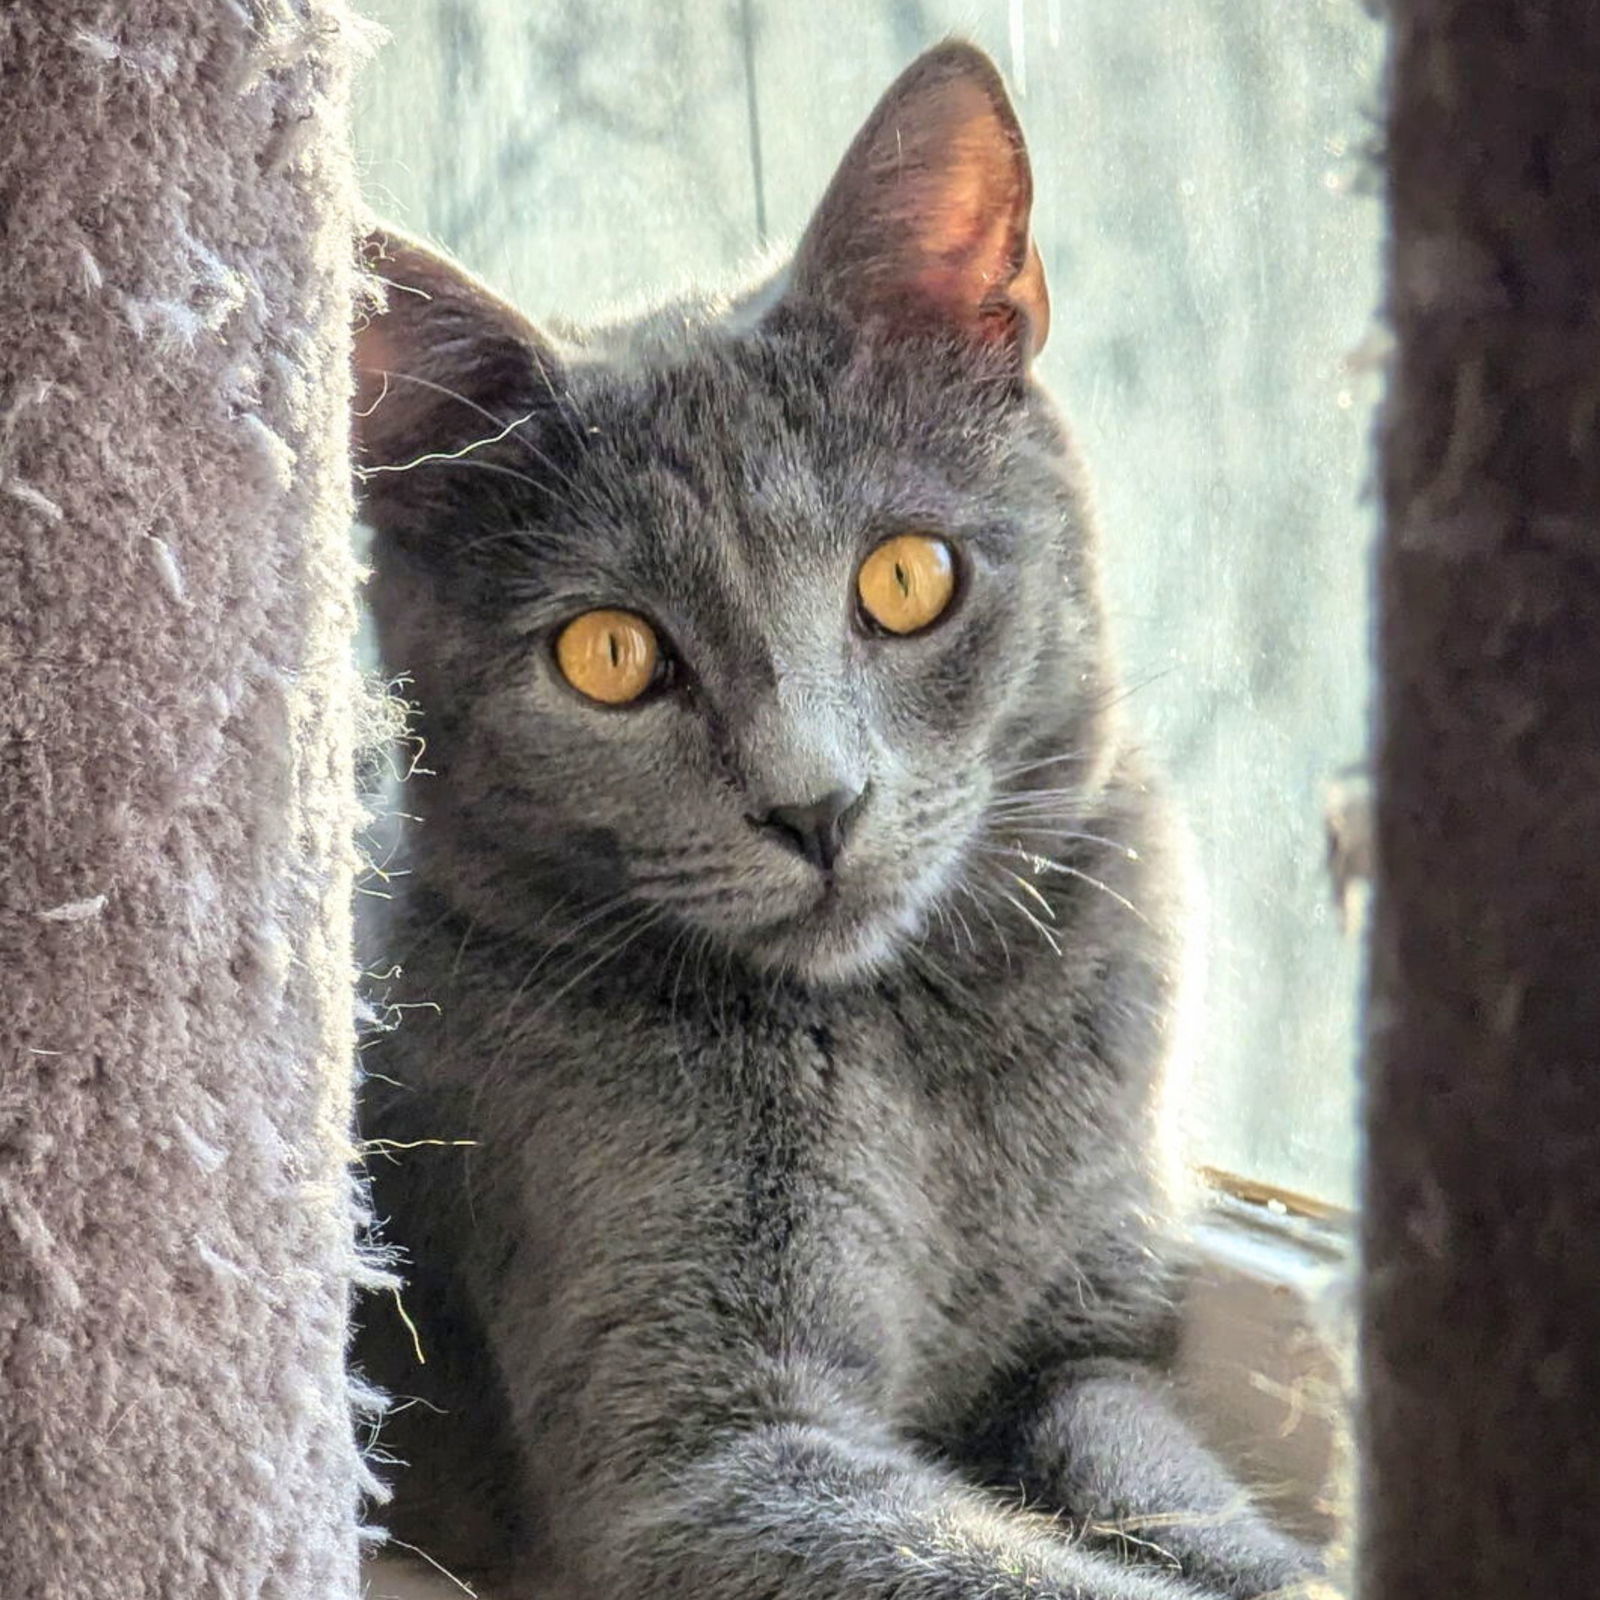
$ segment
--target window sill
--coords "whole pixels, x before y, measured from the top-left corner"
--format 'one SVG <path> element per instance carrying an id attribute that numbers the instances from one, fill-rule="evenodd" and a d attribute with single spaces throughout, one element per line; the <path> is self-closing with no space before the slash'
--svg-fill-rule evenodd
<path id="1" fill-rule="evenodd" d="M 1350 1344 L 1348 1293 L 1352 1280 L 1353 1241 L 1349 1216 L 1308 1200 L 1207 1171 L 1212 1195 L 1194 1231 L 1197 1258 L 1187 1291 L 1178 1378 L 1190 1421 L 1288 1530 L 1317 1544 L 1333 1540 L 1345 1494 L 1344 1402 Z"/>

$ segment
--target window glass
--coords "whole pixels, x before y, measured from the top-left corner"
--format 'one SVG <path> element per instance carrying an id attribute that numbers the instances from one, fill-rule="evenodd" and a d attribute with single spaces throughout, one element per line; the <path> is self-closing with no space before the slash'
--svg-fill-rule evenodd
<path id="1" fill-rule="evenodd" d="M 1051 282 L 1055 318 L 1041 373 L 1062 400 L 1088 460 L 1102 516 L 1109 605 L 1130 684 L 1128 711 L 1180 795 L 1200 869 L 1199 931 L 1209 999 L 1188 1106 L 1194 1159 L 1340 1202 L 1350 1198 L 1356 945 L 1338 926 L 1324 864 L 1323 786 L 1363 750 L 1368 678 L 1367 571 L 1372 512 L 1363 499 L 1374 380 L 1363 368 L 1376 289 L 1379 207 L 1358 189 L 1381 48 L 1380 30 L 1355 0 L 1240 5 L 1237 0 L 967 0 L 809 0 L 381 0 L 368 6 L 394 37 L 364 78 L 357 122 L 369 201 L 378 212 L 446 243 L 538 320 L 589 319 L 689 282 L 726 282 L 798 232 L 850 137 L 880 92 L 920 48 L 956 32 L 987 47 L 1010 78 L 1034 157 L 1037 235 Z"/>

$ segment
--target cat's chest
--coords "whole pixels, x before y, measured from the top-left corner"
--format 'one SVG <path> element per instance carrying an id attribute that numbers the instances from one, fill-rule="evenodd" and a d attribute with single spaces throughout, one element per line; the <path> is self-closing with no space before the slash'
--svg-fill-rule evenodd
<path id="1" fill-rule="evenodd" d="M 1121 1159 L 1095 1119 L 1094 1071 L 1059 1030 L 1014 1026 L 1005 1014 L 959 1020 L 916 1014 L 877 999 L 745 1013 L 687 1039 L 674 1023 L 632 1052 L 623 1072 L 573 1057 L 545 1062 L 518 1118 L 502 1118 L 489 1136 L 515 1142 L 528 1261 L 554 1286 L 582 1282 L 581 1300 L 611 1296 L 741 1319 L 753 1340 L 786 1347 L 822 1336 L 859 1356 L 891 1411 L 909 1409 L 916 1394 L 947 1390 L 989 1361 L 1102 1231 L 1106 1160 Z"/>

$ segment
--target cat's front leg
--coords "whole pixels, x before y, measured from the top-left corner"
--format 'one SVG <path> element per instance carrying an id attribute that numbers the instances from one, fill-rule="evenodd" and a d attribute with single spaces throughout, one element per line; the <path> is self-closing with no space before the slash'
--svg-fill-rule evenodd
<path id="1" fill-rule="evenodd" d="M 1177 1570 L 1208 1593 L 1248 1600 L 1270 1594 L 1274 1600 L 1337 1600 L 1320 1576 L 1316 1554 L 1275 1528 L 1175 1413 L 1157 1377 L 1134 1363 L 1111 1361 L 1068 1362 L 1028 1386 L 971 1447 L 975 1466 L 989 1482 L 1021 1488 L 1029 1502 L 1064 1513 L 1108 1546 L 1122 1546 L 1130 1555 Z"/>
<path id="2" fill-rule="evenodd" d="M 1084 1549 L 1058 1521 L 1013 1510 L 888 1438 L 855 1438 L 835 1426 L 797 1421 L 775 1422 L 733 1434 L 694 1463 L 672 1473 L 654 1494 L 633 1488 L 625 1505 L 610 1507 L 593 1526 L 596 1538 L 575 1566 L 584 1573 L 572 1591 L 613 1596 L 693 1595 L 698 1600 L 1048 1600 L 1200 1600 L 1200 1591 L 1175 1577 L 1140 1569 L 1110 1553 Z"/>

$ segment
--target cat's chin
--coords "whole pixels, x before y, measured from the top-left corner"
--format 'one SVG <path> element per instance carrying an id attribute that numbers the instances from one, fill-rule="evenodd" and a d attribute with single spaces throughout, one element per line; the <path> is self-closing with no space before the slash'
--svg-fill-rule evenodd
<path id="1" fill-rule="evenodd" d="M 834 987 L 867 978 L 891 965 L 904 948 L 923 934 L 926 915 L 913 903 L 864 905 L 829 896 L 804 915 L 766 925 L 747 934 L 741 942 L 746 959 L 759 970 L 784 973 L 816 986 Z"/>

